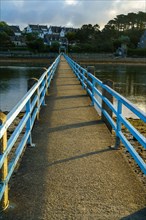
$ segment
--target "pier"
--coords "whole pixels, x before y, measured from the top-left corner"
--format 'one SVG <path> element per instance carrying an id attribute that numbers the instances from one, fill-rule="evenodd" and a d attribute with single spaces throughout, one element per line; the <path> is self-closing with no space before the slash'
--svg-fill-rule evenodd
<path id="1" fill-rule="evenodd" d="M 84 78 L 78 79 L 71 68 L 68 61 L 62 55 L 57 64 L 59 66 L 53 66 L 54 70 L 53 77 L 47 79 L 50 86 L 38 97 L 42 104 L 42 108 L 36 99 L 34 103 L 37 106 L 35 114 L 31 112 L 31 108 L 27 103 L 27 110 L 36 116 L 30 116 L 33 123 L 31 127 L 31 121 L 27 122 L 26 126 L 29 130 L 33 125 L 33 130 L 26 142 L 33 147 L 27 147 L 23 156 L 17 173 L 12 176 L 9 193 L 9 206 L 4 212 L 0 213 L 0 219 L 8 219 L 35 220 L 39 219 L 48 220 L 87 220 L 114 220 L 137 219 L 144 220 L 146 217 L 146 192 L 144 186 L 137 177 L 118 148 L 112 147 L 117 144 L 120 138 L 124 140 L 118 124 L 117 138 L 115 142 L 115 138 L 108 129 L 101 117 L 98 115 L 93 103 L 94 99 L 93 93 L 90 98 L 85 88 Z M 145 163 L 138 158 L 136 161 L 145 173 Z M 145 137 L 139 136 L 138 140 L 145 148 Z M 129 126 L 130 131 L 138 138 L 138 133 Z M 134 112 L 145 120 L 145 115 L 134 110 Z M 136 157 L 134 152 L 127 143 L 132 156 Z M 45 89 L 46 84 L 42 82 L 41 82 Z M 121 117 L 122 122 L 127 124 Z M 39 120 L 35 121 L 37 115 Z M 32 87 L 32 94 L 35 87 Z M 109 119 L 113 127 L 115 126 Z M 108 119 L 110 117 L 105 113 Z M 9 120 L 13 121 L 10 116 Z"/>

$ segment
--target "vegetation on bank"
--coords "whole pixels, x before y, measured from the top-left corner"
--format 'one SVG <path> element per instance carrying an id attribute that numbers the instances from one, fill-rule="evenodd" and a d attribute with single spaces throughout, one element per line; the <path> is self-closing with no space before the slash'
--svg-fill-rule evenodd
<path id="1" fill-rule="evenodd" d="M 116 49 L 122 45 L 120 44 L 125 44 L 128 49 L 128 56 L 138 56 L 142 57 L 146 56 L 146 48 L 142 49 L 138 48 L 139 41 L 145 30 L 146 18 L 146 12 L 140 12 L 136 13 L 129 13 L 126 15 L 122 14 L 118 15 L 107 23 L 101 31 L 98 24 L 93 25 L 91 24 L 85 24 L 75 32 L 70 32 L 65 35 L 68 41 L 68 52 L 73 52 L 82 53 L 86 52 L 99 53 L 106 52 L 111 53 L 115 53 Z M 12 44 L 11 38 L 14 34 L 8 25 L 4 22 L 0 22 L 0 49 L 8 51 L 9 50 L 28 50 L 34 53 L 47 52 L 58 52 L 60 46 L 59 42 L 55 41 L 50 45 L 46 45 L 42 39 L 38 37 L 37 33 L 23 34 L 26 43 L 26 47 L 17 47 Z"/>

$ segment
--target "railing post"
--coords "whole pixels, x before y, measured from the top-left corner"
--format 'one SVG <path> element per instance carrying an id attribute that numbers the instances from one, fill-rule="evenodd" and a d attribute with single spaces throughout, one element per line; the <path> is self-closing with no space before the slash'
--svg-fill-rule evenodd
<path id="1" fill-rule="evenodd" d="M 32 142 L 31 127 L 31 101 L 29 100 L 26 105 L 26 114 L 29 114 L 29 117 L 26 124 L 26 131 L 30 133 L 27 141 L 27 145 L 33 147 L 34 147 L 34 144 Z"/>
<path id="2" fill-rule="evenodd" d="M 46 88 L 46 95 L 48 96 L 49 95 L 48 90 L 48 71 L 45 77 L 46 79 L 44 80 L 46 80 L 45 82 L 46 86 L 45 84 Z M 46 71 L 47 71 L 47 68 L 44 67 L 43 69 Z"/>
<path id="3" fill-rule="evenodd" d="M 121 130 L 121 122 L 119 118 L 119 117 L 122 112 L 122 102 L 121 104 L 120 100 L 118 100 L 118 102 L 117 106 L 118 104 L 117 109 L 117 121 L 116 122 L 117 126 L 116 133 L 116 137 L 115 148 L 117 149 L 120 145 L 120 139 L 118 135 L 118 134 Z"/>
<path id="4" fill-rule="evenodd" d="M 36 78 L 30 78 L 29 80 L 28 78 L 27 85 L 27 92 L 30 88 L 31 90 L 31 88 L 34 84 L 38 82 L 38 79 Z M 37 89 L 37 96 L 38 96 L 37 100 L 37 104 L 36 104 L 38 109 L 37 118 L 38 121 L 39 119 L 39 99 L 40 99 L 39 95 L 40 97 L 39 92 L 39 86 Z"/>
<path id="5" fill-rule="evenodd" d="M 102 96 L 106 98 L 113 104 L 113 97 L 106 89 L 102 89 Z M 112 111 L 106 103 L 102 100 L 102 110 L 103 110 L 104 110 L 108 113 L 111 118 L 112 118 L 113 113 Z M 103 111 L 102 112 L 102 120 L 104 121 L 110 132 L 112 132 L 112 127 L 108 120 L 105 116 L 103 112 Z M 105 80 L 107 81 L 103 81 L 103 85 L 104 84 L 112 88 L 113 88 L 113 81 L 109 80 Z"/>
<path id="6" fill-rule="evenodd" d="M 42 87 L 44 87 L 44 88 L 41 94 L 41 98 L 42 96 L 43 98 L 42 106 L 45 106 L 46 105 L 45 100 L 45 94 L 46 96 L 45 89 L 45 78 L 42 83 Z"/>
<path id="7" fill-rule="evenodd" d="M 54 63 L 51 70 L 51 80 L 53 80 L 53 75 L 54 67 Z"/>
<path id="8" fill-rule="evenodd" d="M 87 66 L 87 71 L 91 73 L 91 74 L 95 76 L 95 67 L 93 66 Z"/>
<path id="9" fill-rule="evenodd" d="M 31 129 L 32 125 L 31 118 L 31 98 L 26 104 L 26 114 L 29 114 L 29 116 L 28 120 L 26 124 L 26 131 L 29 132 L 30 132 L 29 137 L 27 141 L 27 145 L 31 147 L 35 147 L 35 145 L 36 144 L 32 143 L 32 138 L 31 131 L 32 127 Z M 38 79 L 36 78 L 32 78 L 28 80 L 27 85 L 27 90 L 31 89 L 31 88 L 34 84 L 38 82 Z M 38 101 L 37 99 L 37 105 L 38 111 L 37 116 L 37 120 L 39 120 L 39 87 L 37 90 Z"/>
<path id="10" fill-rule="evenodd" d="M 48 90 L 48 72 L 46 75 L 46 96 L 48 96 L 49 95 Z"/>
<path id="11" fill-rule="evenodd" d="M 86 70 L 82 70 L 82 88 L 84 89 L 85 88 L 84 83 L 85 71 Z"/>
<path id="12" fill-rule="evenodd" d="M 91 101 L 92 99 L 91 106 L 95 105 L 94 104 L 94 89 L 95 83 L 93 79 L 88 76 L 88 73 L 87 74 L 87 80 L 91 82 L 92 82 L 92 88 L 90 88 L 90 87 L 87 82 L 87 89 L 88 89 L 92 90 L 92 94 Z M 95 76 L 95 67 L 93 66 L 87 66 L 87 72 L 89 72 L 90 73 Z"/>
<path id="13" fill-rule="evenodd" d="M 5 188 L 5 189 L 2 200 L 1 199 L 0 206 L 0 211 L 4 210 L 8 207 L 9 203 L 8 196 L 8 183 Z M 6 157 L 2 167 L 1 169 L 0 176 L 0 182 L 3 183 L 6 179 L 8 172 L 8 161 L 7 157 Z M 7 147 L 7 132 L 6 130 L 3 136 L 0 141 L 0 154 L 3 154 L 5 151 Z M 2 112 L 0 112 L 0 126 L 3 125 L 7 118 L 5 114 Z"/>
<path id="14" fill-rule="evenodd" d="M 96 80 L 92 79 L 92 95 L 91 100 L 92 98 L 91 106 L 94 106 L 94 93 L 95 81 Z"/>

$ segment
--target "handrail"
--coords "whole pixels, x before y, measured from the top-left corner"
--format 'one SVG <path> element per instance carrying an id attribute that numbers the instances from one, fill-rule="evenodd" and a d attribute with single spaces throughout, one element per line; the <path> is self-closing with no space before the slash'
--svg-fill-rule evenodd
<path id="1" fill-rule="evenodd" d="M 127 108 L 140 119 L 144 122 L 146 123 L 146 114 L 117 92 L 108 86 L 98 79 L 85 69 L 78 64 L 65 54 L 64 55 L 64 56 L 76 76 L 77 76 L 83 87 L 88 93 L 91 98 L 92 102 L 92 103 L 106 118 L 111 125 L 113 130 L 114 130 L 116 135 L 116 139 L 115 148 L 118 148 L 120 141 L 122 141 L 124 145 L 139 166 L 145 175 L 146 173 L 146 164 L 145 162 L 138 153 L 135 149 L 134 147 L 128 140 L 125 136 L 122 131 L 122 123 L 145 150 L 146 148 L 146 137 L 145 137 L 135 128 L 133 126 L 124 116 L 122 113 L 122 107 L 124 106 Z M 115 98 L 117 102 L 117 106 L 115 106 L 105 97 L 103 95 L 99 89 L 97 88 L 99 87 L 105 90 L 109 93 Z M 99 100 L 99 98 L 107 104 L 110 109 L 114 114 L 116 118 L 116 123 L 113 119 L 108 113 L 105 108 L 103 110 L 101 103 L 97 100 Z"/>
<path id="2" fill-rule="evenodd" d="M 0 136 L 2 148 L 0 152 L 0 168 L 2 171 L 2 176 L 0 180 L 0 201 L 2 201 L 1 209 L 5 209 L 8 205 L 8 183 L 12 175 L 25 146 L 27 144 L 31 146 L 34 146 L 32 142 L 31 132 L 36 118 L 39 113 L 41 106 L 45 105 L 45 96 L 52 80 L 60 60 L 60 54 L 49 68 L 44 72 L 40 78 L 18 103 L 6 116 L 1 112 L 0 119 L 2 122 L 0 128 Z M 20 121 L 11 135 L 7 142 L 7 130 L 19 114 L 25 107 L 25 111 L 26 110 L 23 117 Z M 22 135 L 21 139 L 18 144 L 17 148 L 15 150 L 14 157 L 7 163 L 7 158 L 18 138 Z M 5 116 L 5 120 L 3 122 L 2 117 Z M 24 131 L 24 135 L 22 134 L 22 130 Z"/>

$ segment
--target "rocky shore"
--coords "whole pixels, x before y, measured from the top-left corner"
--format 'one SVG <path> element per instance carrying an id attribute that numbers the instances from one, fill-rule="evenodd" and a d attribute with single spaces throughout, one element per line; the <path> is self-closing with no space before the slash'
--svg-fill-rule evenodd
<path id="1" fill-rule="evenodd" d="M 142 173 L 140 168 L 139 167 L 135 162 L 133 158 L 132 158 L 130 154 L 123 144 L 121 144 L 120 147 L 120 149 L 123 154 L 125 158 L 128 162 L 132 168 L 135 173 L 137 173 L 137 175 L 146 187 L 146 176 Z M 123 126 L 122 128 L 122 132 L 123 132 L 125 136 L 128 140 L 134 147 L 137 152 L 141 157 L 146 164 L 146 149 L 144 149 L 134 137 L 129 133 L 127 129 Z M 145 138 L 146 136 L 146 125 L 142 120 L 138 119 L 129 118 L 128 120 Z"/>

